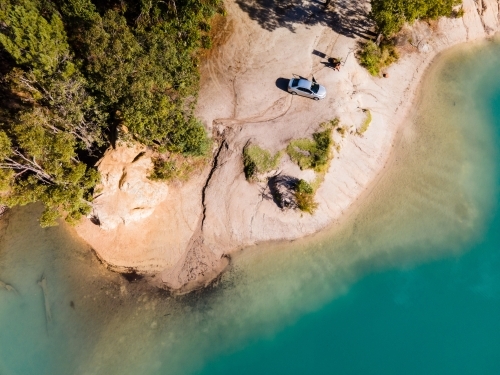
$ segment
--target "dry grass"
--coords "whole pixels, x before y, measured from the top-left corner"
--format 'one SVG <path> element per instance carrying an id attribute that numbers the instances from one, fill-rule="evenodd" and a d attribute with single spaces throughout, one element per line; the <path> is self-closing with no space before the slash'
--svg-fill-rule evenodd
<path id="1" fill-rule="evenodd" d="M 158 154 L 152 158 L 153 164 L 153 169 L 148 178 L 155 181 L 186 181 L 195 173 L 203 169 L 209 160 L 208 156 L 184 156 L 180 154 Z"/>

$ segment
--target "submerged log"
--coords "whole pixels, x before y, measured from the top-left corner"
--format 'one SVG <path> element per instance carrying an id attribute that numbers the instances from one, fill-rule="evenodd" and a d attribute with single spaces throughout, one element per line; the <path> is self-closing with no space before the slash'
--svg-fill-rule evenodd
<path id="1" fill-rule="evenodd" d="M 47 324 L 49 324 L 52 320 L 50 306 L 48 298 L 48 290 L 46 280 L 44 275 L 43 274 L 41 279 L 37 284 L 42 288 L 44 299 L 46 318 Z"/>

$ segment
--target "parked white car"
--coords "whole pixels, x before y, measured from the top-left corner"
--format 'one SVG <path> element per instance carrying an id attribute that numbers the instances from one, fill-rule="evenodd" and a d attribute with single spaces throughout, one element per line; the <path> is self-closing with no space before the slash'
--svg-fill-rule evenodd
<path id="1" fill-rule="evenodd" d="M 326 96 L 326 91 L 325 87 L 315 82 L 312 82 L 306 79 L 300 78 L 294 78 L 289 80 L 288 91 L 293 95 L 299 95 L 303 96 L 317 100 L 324 99 Z"/>

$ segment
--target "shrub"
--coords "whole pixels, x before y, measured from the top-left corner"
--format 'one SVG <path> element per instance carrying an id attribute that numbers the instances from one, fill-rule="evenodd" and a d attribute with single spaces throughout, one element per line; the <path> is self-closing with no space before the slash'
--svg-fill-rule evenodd
<path id="1" fill-rule="evenodd" d="M 433 0 L 419 1 L 397 0 L 371 0 L 371 16 L 377 25 L 380 32 L 386 36 L 391 36 L 400 31 L 405 22 L 412 23 L 418 19 L 436 19 L 442 16 L 452 16 L 453 12 L 453 7 L 460 4 L 462 0 Z"/>
<path id="2" fill-rule="evenodd" d="M 465 12 L 466 11 L 462 8 L 464 7 L 460 7 L 458 10 L 453 13 L 453 16 L 456 18 L 462 18 L 464 16 Z"/>
<path id="3" fill-rule="evenodd" d="M 357 134 L 360 135 L 364 134 L 368 128 L 371 123 L 372 119 L 372 116 L 370 110 L 362 110 L 366 113 L 366 117 L 361 127 L 357 130 Z"/>
<path id="4" fill-rule="evenodd" d="M 381 69 L 388 66 L 397 60 L 399 56 L 394 46 L 391 42 L 387 43 L 382 43 L 379 48 L 373 41 L 368 41 L 362 44 L 360 49 L 357 54 L 360 64 L 364 67 L 374 76 L 379 75 Z"/>
<path id="5" fill-rule="evenodd" d="M 196 171 L 201 169 L 206 163 L 208 159 L 206 156 L 199 157 L 193 156 L 186 156 L 172 153 L 168 155 L 161 155 L 153 158 L 153 169 L 148 177 L 150 180 L 157 181 L 170 181 L 174 180 L 181 181 L 186 181 Z"/>
<path id="6" fill-rule="evenodd" d="M 177 164 L 173 161 L 168 160 L 164 160 L 160 158 L 153 159 L 153 170 L 149 177 L 149 179 L 157 181 L 165 181 L 169 180 L 173 178 L 177 175 L 178 169 Z"/>
<path id="7" fill-rule="evenodd" d="M 337 132 L 343 137 L 344 137 L 347 129 L 345 128 L 347 127 L 340 127 L 336 128 Z"/>
<path id="8" fill-rule="evenodd" d="M 281 151 L 272 156 L 269 151 L 263 149 L 256 145 L 247 145 L 243 150 L 243 160 L 244 170 L 245 176 L 247 180 L 251 180 L 258 174 L 265 173 L 277 168 L 282 155 Z"/>
<path id="9" fill-rule="evenodd" d="M 314 200 L 314 196 L 315 192 L 313 188 L 306 180 L 300 179 L 297 184 L 295 188 L 295 195 L 297 206 L 300 210 L 312 214 L 315 210 L 317 208 L 317 204 Z"/>
<path id="10" fill-rule="evenodd" d="M 330 158 L 332 142 L 331 135 L 331 127 L 328 127 L 326 130 L 319 132 L 313 134 L 313 139 L 299 139 L 291 141 L 286 150 L 291 159 L 298 164 L 301 169 L 313 169 L 318 172 L 321 172 L 328 163 Z"/>

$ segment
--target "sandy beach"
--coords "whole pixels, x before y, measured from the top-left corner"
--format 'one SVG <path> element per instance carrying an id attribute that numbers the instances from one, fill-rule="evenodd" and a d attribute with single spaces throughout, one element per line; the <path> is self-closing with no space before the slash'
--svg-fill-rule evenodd
<path id="1" fill-rule="evenodd" d="M 227 16 L 218 23 L 214 49 L 201 67 L 202 79 L 196 113 L 216 140 L 213 163 L 187 182 L 170 184 L 165 198 L 157 199 L 157 187 L 149 186 L 144 174 L 130 181 L 129 193 L 124 194 L 121 187 L 95 201 L 98 215 L 100 206 L 112 213 L 138 191 L 152 191 L 143 200 L 152 204 L 133 220 L 125 220 L 126 213 L 112 226 L 98 225 L 88 220 L 77 227 L 77 231 L 111 269 L 124 272 L 133 271 L 157 276 L 153 283 L 182 293 L 206 285 L 220 273 L 228 263 L 228 255 L 245 247 L 268 241 L 293 240 L 313 233 L 339 222 L 348 209 L 358 204 L 386 167 L 394 144 L 402 134 L 411 138 L 412 129 L 403 127 L 427 67 L 440 52 L 460 43 L 476 41 L 493 36 L 500 26 L 499 4 L 493 0 L 478 2 L 463 0 L 464 18 L 442 19 L 434 23 L 419 22 L 403 30 L 400 39 L 400 60 L 385 71 L 386 77 L 372 77 L 358 63 L 355 54 L 358 41 L 369 36 L 373 26 L 368 19 L 369 2 L 337 2 L 336 8 L 325 10 L 322 4 L 304 1 L 300 11 L 277 12 L 267 6 L 264 0 L 226 2 Z M 316 196 L 318 208 L 313 215 L 294 210 L 281 210 L 267 195 L 267 183 L 249 183 L 243 174 L 242 149 L 249 141 L 274 153 L 284 149 L 291 140 L 311 136 L 322 123 L 337 118 L 347 131 L 344 137 L 334 130 L 334 140 L 338 148 Z M 284 85 L 293 75 L 314 78 L 328 89 L 327 99 L 318 102 L 288 94 Z M 275 172 L 311 181 L 315 179 L 314 171 L 300 169 L 285 155 Z M 120 174 L 133 163 L 134 155 L 129 155 L 130 161 L 113 159 L 109 153 L 107 181 L 122 184 Z M 339 72 L 326 66 L 327 57 L 341 58 L 344 62 Z M 365 120 L 368 109 L 373 120 L 362 137 L 356 133 Z M 147 162 L 139 168 L 148 169 Z"/>

